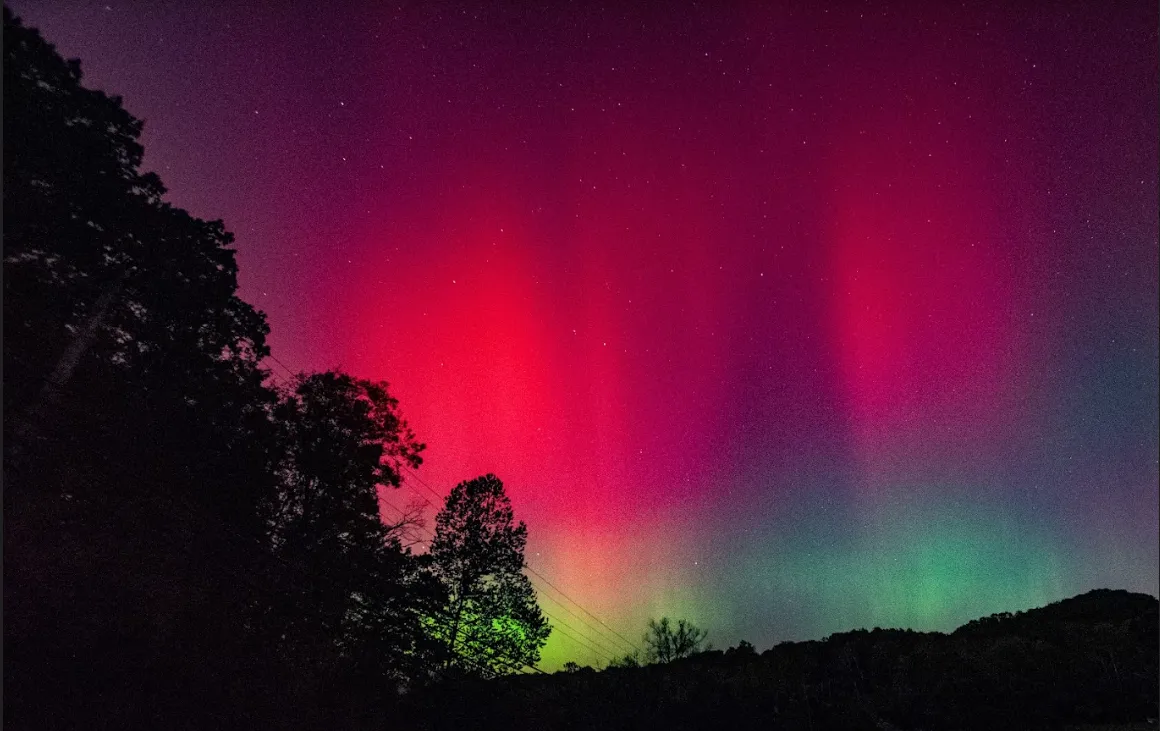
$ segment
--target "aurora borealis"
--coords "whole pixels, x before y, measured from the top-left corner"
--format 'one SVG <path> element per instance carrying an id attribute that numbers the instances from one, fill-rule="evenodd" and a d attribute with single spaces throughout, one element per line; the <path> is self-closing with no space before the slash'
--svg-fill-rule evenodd
<path id="1" fill-rule="evenodd" d="M 529 563 L 623 635 L 636 639 L 649 616 L 685 617 L 706 628 L 718 648 L 746 639 L 760 647 L 873 625 L 946 630 L 982 614 L 1033 607 L 1100 586 L 1159 594 L 1160 383 L 1157 7 L 1143 2 L 963 7 L 946 3 L 741 5 L 644 11 L 592 5 L 549 10 L 440 4 L 299 4 L 293 13 L 256 4 L 11 3 L 15 11 L 85 69 L 87 83 L 124 96 L 127 109 L 145 120 L 145 167 L 161 174 L 173 202 L 204 218 L 222 218 L 237 237 L 243 295 L 269 315 L 274 356 L 295 371 L 340 366 L 358 376 L 385 379 L 428 450 L 419 476 L 443 495 L 458 481 L 494 471 L 529 527 Z M 606 660 L 557 633 L 549 642 L 543 666 Z M 399 507 L 422 493 L 407 488 L 387 498 Z M 550 600 L 548 612 L 595 636 Z"/>

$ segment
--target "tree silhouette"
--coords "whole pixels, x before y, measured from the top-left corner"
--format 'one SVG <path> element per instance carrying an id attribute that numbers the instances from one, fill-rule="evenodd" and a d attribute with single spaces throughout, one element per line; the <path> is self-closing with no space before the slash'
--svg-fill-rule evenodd
<path id="1" fill-rule="evenodd" d="M 724 653 L 724 657 L 728 658 L 745 659 L 756 657 L 756 650 L 754 646 L 746 640 L 741 640 L 737 646 L 728 648 Z"/>
<path id="2" fill-rule="evenodd" d="M 1125 592 L 1095 591 L 1042 608 L 998 617 L 994 623 L 971 622 L 952 634 L 877 629 L 837 633 L 822 641 L 784 642 L 757 655 L 741 649 L 745 661 L 726 661 L 724 656 L 701 652 L 678 662 L 587 672 L 511 678 L 495 682 L 462 685 L 451 694 L 438 687 L 418 692 L 412 715 L 400 720 L 400 724 L 449 729 L 469 717 L 474 728 L 498 729 L 659 728 L 682 729 L 771 728 L 806 731 L 821 729 L 968 729 L 986 731 L 1075 728 L 1148 728 L 1157 715 L 1159 602 L 1153 597 Z"/>
<path id="3" fill-rule="evenodd" d="M 99 370 L 105 382 L 151 389 L 150 400 L 211 406 L 201 416 L 219 407 L 262 401 L 256 394 L 263 377 L 256 364 L 267 354 L 265 317 L 236 296 L 237 270 L 231 236 L 219 221 L 202 221 L 162 201 L 165 189 L 156 175 L 140 171 L 143 150 L 138 140 L 143 124 L 123 109 L 120 98 L 82 87 L 79 61 L 66 61 L 34 30 L 25 27 L 4 7 L 4 228 L 5 376 L 36 382 L 62 365 L 62 356 L 71 355 L 90 375 Z M 5 407 L 24 413 L 46 394 L 23 383 L 20 389 L 5 389 Z M 81 353 L 67 353 L 75 334 L 97 325 L 90 348 Z"/>
<path id="4" fill-rule="evenodd" d="M 449 653 L 448 666 L 467 672 L 491 676 L 511 673 L 538 661 L 540 649 L 547 640 L 550 628 L 537 603 L 533 587 L 523 572 L 527 530 L 523 521 L 515 525 L 512 508 L 499 479 L 489 474 L 460 484 L 452 490 L 436 519 L 436 532 L 430 550 L 434 573 L 443 582 L 449 596 L 446 608 L 431 621 L 434 633 L 443 641 Z"/>
<path id="5" fill-rule="evenodd" d="M 649 619 L 648 630 L 644 637 L 647 662 L 652 663 L 666 663 L 701 651 L 708 633 L 681 619 L 674 628 L 667 616 L 658 621 Z"/>
<path id="6" fill-rule="evenodd" d="M 370 694 L 392 686 L 383 679 L 417 678 L 438 656 L 421 623 L 444 605 L 439 584 L 378 520 L 377 490 L 398 485 L 401 465 L 418 466 L 421 447 L 399 417 L 385 386 L 334 373 L 305 377 L 283 392 L 265 387 L 266 325 L 263 315 L 238 297 L 233 238 L 219 221 L 203 221 L 162 201 L 164 188 L 157 176 L 142 171 L 141 123 L 122 107 L 120 99 L 82 86 L 79 61 L 66 61 L 34 30 L 4 8 L 4 443 L 6 723 L 14 728 L 288 726 L 319 726 L 319 692 L 328 687 L 348 699 L 357 682 Z"/>
<path id="7" fill-rule="evenodd" d="M 81 714 L 102 717 L 109 725 L 126 726 L 201 695 L 201 711 L 227 701 L 217 668 L 230 665 L 240 678 L 263 664 L 262 649 L 244 640 L 262 590 L 238 577 L 256 576 L 262 557 L 257 504 L 274 482 L 266 448 L 274 435 L 268 412 L 274 396 L 262 386 L 267 329 L 263 316 L 239 298 L 232 239 L 221 223 L 198 220 L 160 200 L 165 190 L 156 176 L 141 171 L 140 123 L 123 108 L 119 99 L 82 86 L 79 61 L 66 61 L 34 30 L 26 27 L 4 7 L 4 376 L 5 644 L 13 724 L 75 727 Z"/>
<path id="8" fill-rule="evenodd" d="M 91 469 L 91 459 L 79 453 L 87 447 L 166 483 L 168 491 L 182 491 L 251 537 L 261 534 L 255 506 L 272 479 L 264 448 L 272 434 L 267 413 L 273 397 L 262 385 L 265 375 L 258 363 L 267 355 L 265 316 L 237 297 L 237 269 L 231 236 L 219 221 L 199 220 L 161 200 L 165 190 L 156 175 L 142 172 L 141 122 L 124 110 L 120 99 L 83 87 L 79 61 L 64 61 L 36 30 L 27 28 L 4 7 L 4 377 L 5 459 L 33 473 L 30 454 L 52 452 L 54 478 L 42 473 L 38 478 L 62 486 L 79 501 L 103 496 L 91 490 L 92 481 L 69 475 Z M 127 491 L 143 481 L 122 475 L 115 480 Z"/>
<path id="9" fill-rule="evenodd" d="M 622 656 L 614 658 L 608 662 L 607 668 L 612 669 L 618 669 L 637 668 L 642 666 L 641 656 L 639 651 L 635 650 Z"/>
<path id="10" fill-rule="evenodd" d="M 427 646 L 421 620 L 441 604 L 440 586 L 423 570 L 421 561 L 401 550 L 399 535 L 381 521 L 378 491 L 399 486 L 402 466 L 419 467 L 423 447 L 397 412 L 397 401 L 389 395 L 386 383 L 374 383 L 335 371 L 301 376 L 283 396 L 274 411 L 282 451 L 277 466 L 279 485 L 264 508 L 272 552 L 302 573 L 293 592 L 298 601 L 314 610 L 297 618 L 333 638 L 343 658 L 356 658 L 364 670 L 401 677 L 414 675 L 435 649 Z"/>
<path id="11" fill-rule="evenodd" d="M 340 551 L 381 541 L 383 528 L 378 509 L 378 489 L 400 486 L 402 467 L 418 467 L 422 461 L 420 454 L 424 448 L 397 412 L 397 401 L 389 395 L 386 383 L 373 383 L 337 371 L 301 376 L 279 402 L 274 413 L 283 450 L 278 465 L 279 489 L 266 509 L 271 540 L 278 551 L 308 551 L 330 546 Z"/>

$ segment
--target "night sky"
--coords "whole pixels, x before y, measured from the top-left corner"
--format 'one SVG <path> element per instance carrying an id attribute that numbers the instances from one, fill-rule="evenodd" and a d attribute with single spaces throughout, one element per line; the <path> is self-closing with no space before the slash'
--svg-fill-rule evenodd
<path id="1" fill-rule="evenodd" d="M 528 563 L 623 635 L 636 640 L 649 616 L 686 617 L 705 627 L 718 648 L 746 638 L 760 648 L 863 626 L 947 630 L 981 614 L 1034 607 L 1100 586 L 1159 594 L 1158 233 L 1158 21 L 1156 3 L 993 3 L 988 10 L 949 3 L 744 6 L 639 12 L 588 5 L 530 13 L 518 2 L 465 11 L 448 3 L 305 3 L 290 13 L 288 3 L 53 3 L 10 3 L 68 57 L 82 58 L 87 84 L 123 95 L 129 111 L 145 120 L 145 167 L 160 173 L 175 203 L 236 233 L 243 297 L 268 313 L 274 357 L 294 371 L 336 367 L 387 382 L 428 449 L 420 477 L 438 493 L 486 471 L 499 474 L 530 532 Z M 546 650 L 544 667 L 606 659 L 557 632 Z M 542 606 L 579 632 L 596 635 L 549 599 Z M 386 498 L 399 508 L 427 492 L 407 486 Z"/>

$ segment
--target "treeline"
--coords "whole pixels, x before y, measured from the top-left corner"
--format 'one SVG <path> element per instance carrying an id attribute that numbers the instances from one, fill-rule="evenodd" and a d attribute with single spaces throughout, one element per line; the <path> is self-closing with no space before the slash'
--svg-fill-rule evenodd
<path id="1" fill-rule="evenodd" d="M 957 729 L 1002 730 L 1155 727 L 1160 699 L 1158 670 L 1160 606 L 1154 597 L 1122 591 L 1098 590 L 1028 612 L 997 615 L 968 623 L 951 634 L 876 629 L 837 633 L 821 641 L 783 643 L 759 654 L 747 642 L 724 651 L 704 651 L 669 662 L 594 671 L 591 667 L 549 676 L 522 676 L 481 683 L 467 683 L 408 698 L 404 720 L 408 727 L 424 730 L 537 728 L 542 729 L 864 729 L 868 731 Z"/>
<path id="2" fill-rule="evenodd" d="M 493 677 L 535 662 L 549 630 L 522 569 L 526 528 L 515 520 L 499 479 L 489 475 L 456 486 L 440 514 L 429 553 L 416 556 L 404 545 L 412 517 L 386 524 L 379 513 L 379 491 L 397 488 L 405 472 L 419 468 L 424 447 L 404 421 L 387 385 L 336 372 L 305 374 L 276 387 L 261 364 L 269 354 L 265 316 L 238 297 L 233 239 L 220 221 L 202 221 L 165 202 L 161 180 L 142 171 L 141 122 L 123 110 L 120 99 L 82 86 L 79 62 L 69 61 L 4 8 L 4 688 L 6 728 L 355 728 L 380 724 L 400 691 L 449 677 Z"/>

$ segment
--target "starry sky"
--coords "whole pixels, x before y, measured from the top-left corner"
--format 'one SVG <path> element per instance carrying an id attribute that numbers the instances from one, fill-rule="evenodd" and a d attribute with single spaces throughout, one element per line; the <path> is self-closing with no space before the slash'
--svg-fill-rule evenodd
<path id="1" fill-rule="evenodd" d="M 438 494 L 485 471 L 499 474 L 530 533 L 528 563 L 608 627 L 541 585 L 542 603 L 560 628 L 545 650 L 544 667 L 602 661 L 640 636 L 648 616 L 686 617 L 709 629 L 715 646 L 816 638 L 861 626 L 948 630 L 980 614 L 1029 608 L 1100 586 L 1160 594 L 1158 155 L 1158 23 L 1156 3 L 843 3 L 655 4 L 651 11 L 585 2 L 530 12 L 523 3 L 234 3 L 20 2 L 11 7 L 85 69 L 87 84 L 123 95 L 128 110 L 145 121 L 145 167 L 161 174 L 173 202 L 204 218 L 222 218 L 236 235 L 243 297 L 268 313 L 276 372 L 336 368 L 388 382 L 429 451 L 419 477 Z M 410 476 L 383 513 L 430 494 Z"/>

